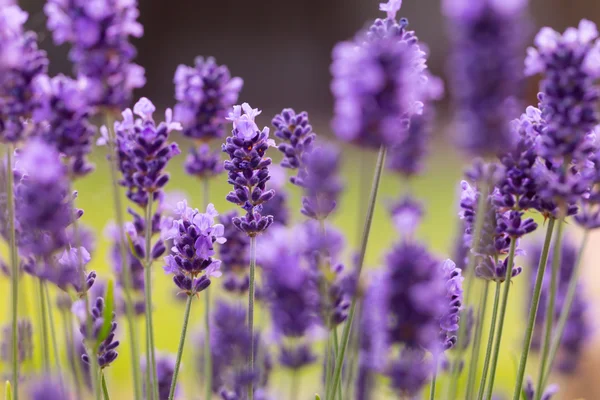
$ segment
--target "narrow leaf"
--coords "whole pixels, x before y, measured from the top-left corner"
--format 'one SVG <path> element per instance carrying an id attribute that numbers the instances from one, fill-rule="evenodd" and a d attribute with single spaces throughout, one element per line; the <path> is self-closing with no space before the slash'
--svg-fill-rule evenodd
<path id="1" fill-rule="evenodd" d="M 99 334 L 96 346 L 99 346 L 102 341 L 109 335 L 112 323 L 112 315 L 114 311 L 114 280 L 109 280 L 104 298 L 105 304 L 103 315 L 103 324 Z"/>
<path id="2" fill-rule="evenodd" d="M 320 394 L 315 394 L 315 400 L 321 400 L 321 399 L 319 395 Z"/>
<path id="3" fill-rule="evenodd" d="M 5 387 L 6 385 L 5 396 L 5 400 L 12 400 L 13 396 L 12 395 L 12 389 L 10 381 L 6 381 Z"/>

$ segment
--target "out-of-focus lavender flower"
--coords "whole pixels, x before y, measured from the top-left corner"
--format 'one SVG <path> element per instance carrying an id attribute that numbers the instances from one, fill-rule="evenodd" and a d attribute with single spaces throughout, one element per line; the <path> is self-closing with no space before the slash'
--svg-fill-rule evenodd
<path id="1" fill-rule="evenodd" d="M 118 109 L 124 108 L 131 100 L 133 90 L 141 87 L 145 84 L 144 69 L 131 61 L 136 57 L 136 48 L 128 42 L 130 37 L 142 37 L 144 28 L 137 21 L 139 13 L 136 0 L 124 1 L 109 0 L 101 2 L 83 2 L 75 0 L 49 0 L 44 7 L 44 12 L 48 18 L 47 25 L 53 36 L 54 43 L 58 45 L 69 42 L 72 46 L 68 56 L 74 65 L 75 72 L 86 79 L 86 94 L 90 103 L 94 105 Z"/>
<path id="2" fill-rule="evenodd" d="M 84 300 L 80 300 L 73 304 L 73 313 L 80 319 L 80 332 L 83 337 L 83 343 L 94 343 L 97 348 L 96 353 L 92 356 L 97 357 L 98 366 L 102 369 L 107 367 L 117 358 L 118 354 L 116 350 L 120 343 L 115 338 L 115 333 L 117 326 L 116 315 L 113 311 L 112 318 L 112 322 L 107 336 L 99 343 L 95 343 L 101 339 L 99 336 L 101 332 L 104 322 L 104 313 L 105 303 L 103 297 L 97 297 L 94 302 L 89 306 L 92 308 L 87 312 Z M 91 317 L 92 322 L 90 331 L 87 327 L 86 321 L 88 317 L 88 312 Z M 82 356 L 82 360 L 87 364 L 91 363 L 87 353 Z"/>
<path id="3" fill-rule="evenodd" d="M 600 76 L 600 43 L 596 26 L 592 21 L 582 20 L 577 28 L 568 28 L 563 35 L 547 27 L 541 29 L 535 39 L 536 48 L 529 48 L 526 63 L 526 75 L 542 73 L 544 77 L 540 85 L 541 92 L 538 96 L 543 117 L 547 123 L 540 138 L 541 142 L 541 155 L 549 159 L 556 157 L 572 157 L 575 151 L 582 145 L 587 135 L 599 123 L 597 108 L 600 91 L 595 82 Z"/>
<path id="4" fill-rule="evenodd" d="M 255 390 L 255 394 L 264 392 L 272 366 L 272 362 L 268 349 L 256 331 L 253 338 L 246 326 L 246 312 L 242 307 L 218 301 L 211 316 L 211 329 L 210 344 L 213 366 L 212 389 L 214 393 L 219 394 L 225 399 L 237 399 L 246 400 L 247 389 L 248 385 L 251 381 Z M 247 366 L 252 340 L 254 340 L 254 347 L 256 363 L 253 374 L 249 371 Z M 199 366 L 203 365 L 203 356 L 199 360 Z"/>
<path id="5" fill-rule="evenodd" d="M 223 170 L 223 165 L 221 161 L 220 154 L 217 152 L 211 152 L 208 144 L 202 144 L 197 148 L 191 148 L 184 165 L 185 171 L 190 175 L 202 179 L 213 177 L 219 175 Z"/>
<path id="6" fill-rule="evenodd" d="M 406 196 L 399 201 L 390 206 L 390 213 L 396 229 L 403 237 L 412 237 L 420 223 L 424 213 L 422 204 L 410 196 Z"/>
<path id="7" fill-rule="evenodd" d="M 463 297 L 462 280 L 463 282 L 462 271 L 458 268 L 452 260 L 445 260 L 442 265 L 443 276 L 446 283 L 446 299 L 448 303 L 447 309 L 445 310 L 440 319 L 440 338 L 442 342 L 442 346 L 444 350 L 450 349 L 456 344 L 462 305 Z"/>
<path id="8" fill-rule="evenodd" d="M 527 36 L 527 22 L 525 16 L 527 0 L 518 0 L 507 2 L 487 0 L 467 1 L 443 0 L 442 5 L 443 12 L 450 23 L 450 33 L 453 43 L 449 63 L 450 87 L 456 105 L 458 141 L 459 146 L 468 152 L 477 155 L 494 155 L 505 150 L 511 144 L 510 121 L 514 114 L 515 99 L 520 93 L 521 82 L 523 78 L 521 70 L 522 60 L 520 56 L 524 47 L 524 40 Z"/>
<path id="9" fill-rule="evenodd" d="M 575 295 L 572 307 L 570 311 L 560 344 L 558 358 L 555 367 L 563 373 L 574 373 L 592 329 L 586 314 L 587 310 L 587 302 L 579 282 Z M 563 310 L 569 283 L 572 277 L 577 259 L 578 248 L 566 237 L 562 242 L 561 257 L 554 315 L 556 321 Z M 542 249 L 542 243 L 537 243 L 529 249 L 529 266 L 531 270 L 531 288 L 533 288 Z M 538 311 L 532 347 L 539 350 L 546 314 L 546 309 L 541 307 Z M 540 304 L 546 304 L 549 295 L 550 277 L 545 275 L 540 298 Z M 551 268 L 553 251 L 550 250 L 547 265 L 543 268 Z"/>
<path id="10" fill-rule="evenodd" d="M 59 154 L 54 148 L 39 140 L 32 140 L 19 155 L 17 165 L 17 174 L 21 178 L 15 188 L 15 207 L 18 236 L 18 245 L 21 256 L 37 256 L 47 260 L 54 253 L 67 244 L 66 228 L 84 213 L 80 210 L 73 210 L 71 199 L 68 193 L 69 187 L 66 174 L 66 170 L 59 158 Z"/>
<path id="11" fill-rule="evenodd" d="M 26 125 L 25 119 L 30 117 L 35 105 L 33 98 L 34 90 L 34 81 L 36 77 L 46 72 L 48 61 L 45 52 L 38 49 L 36 33 L 24 31 L 24 25 L 29 15 L 16 5 L 4 4 L 0 10 L 0 142 L 18 142 L 24 135 L 27 127 L 32 125 Z"/>
<path id="12" fill-rule="evenodd" d="M 286 181 L 286 173 L 282 167 L 275 165 L 270 168 L 270 179 L 266 187 L 275 191 L 275 195 L 269 202 L 263 203 L 262 213 L 265 215 L 272 215 L 274 224 L 287 225 L 289 224 L 290 216 L 290 212 L 288 204 L 288 194 L 284 188 Z"/>
<path id="13" fill-rule="evenodd" d="M 97 276 L 95 271 L 86 272 L 85 267 L 91 259 L 89 252 L 83 247 L 75 248 L 65 249 L 61 255 L 57 257 L 54 263 L 48 266 L 38 273 L 39 277 L 53 283 L 63 291 L 68 292 L 72 289 L 81 296 L 93 286 Z"/>
<path id="14" fill-rule="evenodd" d="M 304 111 L 297 114 L 292 108 L 286 108 L 281 113 L 276 115 L 272 120 L 272 124 L 275 128 L 275 136 L 284 141 L 278 145 L 278 149 L 283 153 L 284 157 L 281 163 L 281 167 L 297 170 L 297 176 L 290 179 L 293 184 L 298 179 L 303 180 L 306 173 L 306 166 L 304 160 L 305 154 L 311 153 L 316 137 L 316 133 L 314 133 L 310 124 L 307 112 Z"/>
<path id="15" fill-rule="evenodd" d="M 414 35 L 404 33 L 407 22 L 403 20 L 399 26 L 392 17 L 380 22 L 382 29 L 374 27 L 368 32 L 360 32 L 353 40 L 339 43 L 333 49 L 333 61 L 330 69 L 333 76 L 331 88 L 335 100 L 332 126 L 337 136 L 342 140 L 374 148 L 384 145 L 389 146 L 399 143 L 405 138 L 412 114 L 420 114 L 422 110 L 422 87 L 427 83 L 425 59 L 425 54 L 420 48 Z"/>
<path id="16" fill-rule="evenodd" d="M 224 129 L 227 114 L 238 99 L 239 93 L 243 86 L 243 80 L 238 77 L 231 77 L 229 70 L 225 65 L 218 65 L 213 57 L 206 58 L 196 57 L 194 66 L 179 65 L 176 71 L 174 79 L 175 87 L 175 97 L 178 102 L 174 110 L 176 119 L 182 123 L 184 135 L 194 139 L 209 140 L 215 138 L 222 138 L 225 133 Z"/>
<path id="17" fill-rule="evenodd" d="M 65 389 L 66 385 L 62 382 L 60 377 L 44 376 L 35 379 L 30 384 L 28 388 L 28 400 L 67 400 L 72 399 L 71 395 Z"/>
<path id="18" fill-rule="evenodd" d="M 227 240 L 219 247 L 219 253 L 222 264 L 221 268 L 224 274 L 223 281 L 223 286 L 228 292 L 243 293 L 247 292 L 249 285 L 248 267 L 249 265 L 249 249 L 250 241 L 248 236 L 237 228 L 233 223 L 233 219 L 239 215 L 235 210 L 219 216 L 219 221 L 224 227 L 223 237 Z"/>
<path id="19" fill-rule="evenodd" d="M 84 247 L 92 255 L 96 249 L 96 237 L 94 229 L 84 223 L 78 222 L 77 229 L 72 224 L 67 230 L 67 242 L 70 247 Z"/>
<path id="20" fill-rule="evenodd" d="M 170 392 L 170 388 L 175 368 L 176 360 L 174 356 L 170 354 L 156 354 L 156 371 L 159 400 L 168 400 Z M 141 363 L 142 373 L 144 374 L 147 367 L 145 358 L 141 358 Z M 177 385 L 174 399 L 179 397 L 180 390 L 180 385 Z M 143 390 L 144 392 L 144 396 L 146 396 L 146 387 L 144 382 Z"/>
<path id="21" fill-rule="evenodd" d="M 17 347 L 19 364 L 32 360 L 33 354 L 33 330 L 31 321 L 28 319 L 19 319 L 17 327 Z M 2 329 L 2 340 L 0 343 L 0 357 L 5 363 L 10 364 L 12 359 L 12 325 L 5 325 Z"/>
<path id="22" fill-rule="evenodd" d="M 170 255 L 166 256 L 164 269 L 166 273 L 174 274 L 173 279 L 178 288 L 188 295 L 193 295 L 202 291 L 210 285 L 212 277 L 218 277 L 222 274 L 219 270 L 222 261 L 212 258 L 215 254 L 214 243 L 225 244 L 224 231 L 224 226 L 220 224 L 215 224 L 213 219 L 219 215 L 213 205 L 209 204 L 205 213 L 200 213 L 197 209 L 187 208 L 187 202 L 183 201 L 178 204 L 176 212 L 180 218 L 174 220 L 170 228 L 163 231 L 161 235 L 164 240 L 173 239 L 173 245 Z"/>
<path id="23" fill-rule="evenodd" d="M 127 195 L 130 200 L 142 207 L 146 207 L 151 195 L 154 200 L 158 199 L 159 194 L 169 179 L 169 175 L 164 170 L 171 157 L 181 153 L 176 143 L 167 143 L 169 132 L 181 129 L 181 124 L 172 121 L 172 112 L 168 108 L 165 114 L 165 121 L 157 125 L 152 116 L 156 108 L 148 98 L 141 98 L 135 105 L 133 110 L 127 109 L 122 113 L 123 121 L 115 123 L 117 155 L 119 168 L 123 175 L 120 184 L 127 188 Z M 134 114 L 140 117 L 134 120 Z"/>
<path id="24" fill-rule="evenodd" d="M 574 218 L 577 224 L 585 229 L 590 230 L 600 228 L 600 152 L 596 152 L 589 160 L 591 166 L 587 171 L 587 175 L 590 185 L 589 193 L 583 196 L 579 200 L 579 207 L 577 215 Z"/>
<path id="25" fill-rule="evenodd" d="M 523 392 L 525 400 L 533 400 L 536 398 L 535 393 L 535 388 L 532 380 L 528 376 Z M 541 397 L 541 400 L 551 400 L 554 395 L 558 392 L 559 388 L 557 384 L 553 384 L 545 388 L 544 392 Z"/>
<path id="26" fill-rule="evenodd" d="M 266 183 L 269 179 L 269 167 L 273 161 L 264 155 L 270 146 L 274 146 L 274 142 L 268 138 L 269 130 L 266 126 L 261 132 L 254 121 L 255 117 L 262 112 L 257 109 L 252 109 L 247 102 L 240 106 L 236 104 L 227 119 L 233 122 L 232 136 L 228 137 L 222 147 L 223 152 L 227 153 L 231 160 L 225 160 L 224 167 L 228 172 L 228 181 L 235 188 L 225 197 L 228 201 L 240 206 L 246 211 L 246 215 L 234 218 L 233 222 L 236 227 L 251 236 L 264 232 L 273 222 L 273 215 L 261 216 L 262 204 L 272 199 L 275 194 L 274 189 L 266 190 Z"/>
<path id="27" fill-rule="evenodd" d="M 91 151 L 91 142 L 96 130 L 89 121 L 89 115 L 90 109 L 85 98 L 86 88 L 86 80 L 81 78 L 75 80 L 62 75 L 51 78 L 44 74 L 37 77 L 34 82 L 36 94 L 36 107 L 33 113 L 33 119 L 38 125 L 36 134 L 40 135 L 42 139 L 53 146 L 66 157 L 69 173 L 75 177 L 83 176 L 92 171 L 93 167 L 86 158 Z"/>
<path id="28" fill-rule="evenodd" d="M 341 158 L 339 150 L 332 145 L 317 147 L 307 155 L 305 159 L 306 169 L 306 175 L 302 181 L 301 185 L 305 190 L 305 195 L 302 200 L 302 207 L 301 212 L 308 217 L 319 220 L 325 219 L 336 207 L 338 199 L 344 187 L 338 174 L 340 166 Z"/>
<path id="29" fill-rule="evenodd" d="M 433 363 L 425 357 L 425 352 L 413 349 L 403 349 L 400 353 L 392 362 L 389 368 L 390 385 L 394 391 L 409 398 L 414 398 L 418 395 L 429 380 L 433 372 Z"/>

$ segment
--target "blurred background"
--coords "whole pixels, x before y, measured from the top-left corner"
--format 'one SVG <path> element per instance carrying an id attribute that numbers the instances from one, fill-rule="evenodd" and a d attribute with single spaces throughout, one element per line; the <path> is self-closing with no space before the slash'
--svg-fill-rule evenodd
<path id="1" fill-rule="evenodd" d="M 309 111 L 316 133 L 328 136 L 332 105 L 329 70 L 331 49 L 337 42 L 351 37 L 369 21 L 382 15 L 378 10 L 378 0 L 265 0 L 253 1 L 231 0 L 198 0 L 190 1 L 140 0 L 140 19 L 145 29 L 144 37 L 134 42 L 140 52 L 136 61 L 146 69 L 147 84 L 135 97 L 147 96 L 160 108 L 170 107 L 174 104 L 173 74 L 178 64 L 191 64 L 197 55 L 214 56 L 219 63 L 226 64 L 234 76 L 242 77 L 245 83 L 240 100 L 262 109 L 259 125 L 268 125 L 272 116 L 285 107 Z M 396 234 L 387 218 L 385 202 L 409 190 L 425 202 L 428 210 L 419 236 L 441 257 L 451 256 L 457 221 L 457 191 L 464 165 L 459 154 L 454 152 L 446 121 L 449 114 L 447 100 L 439 104 L 437 128 L 425 175 L 404 186 L 394 177 L 384 177 L 380 206 L 377 210 L 367 260 L 370 267 L 377 267 L 384 252 L 395 239 Z M 94 154 L 97 172 L 78 182 L 79 206 L 86 211 L 82 221 L 94 228 L 98 235 L 98 248 L 94 255 L 92 267 L 105 276 L 111 271 L 106 255 L 108 243 L 102 233 L 113 213 L 107 202 L 111 194 L 106 163 L 101 151 Z M 445 62 L 448 50 L 446 29 L 438 0 L 405 0 L 400 15 L 409 19 L 411 27 L 430 48 L 429 68 L 444 79 Z M 359 207 L 369 190 L 359 186 L 360 171 L 372 170 L 376 154 L 363 154 L 349 147 L 344 153 L 344 173 L 347 191 L 335 218 L 336 224 L 348 234 L 349 254 L 357 236 Z M 533 23 L 530 38 L 543 26 L 550 26 L 560 31 L 584 18 L 600 23 L 600 0 L 531 0 L 530 11 Z M 170 277 L 163 276 L 160 265 L 155 265 L 157 345 L 161 351 L 175 352 L 183 313 L 183 304 L 176 301 Z M 600 388 L 595 377 L 600 366 L 600 341 L 593 334 L 577 372 L 569 377 L 556 376 L 555 381 L 562 384 L 558 399 L 600 399 Z M 516 370 L 527 303 L 523 296 L 528 287 L 528 277 L 517 280 L 510 306 L 510 330 L 502 342 L 506 350 L 501 356 L 500 385 L 510 386 Z M 49 52 L 51 74 L 71 72 L 67 46 L 55 47 L 46 29 L 42 0 L 22 0 L 20 5 L 30 13 L 29 27 L 40 35 L 41 47 Z M 200 184 L 184 174 L 181 155 L 170 166 L 173 178 L 167 190 L 183 191 L 195 207 L 200 205 L 201 191 Z M 600 278 L 593 263 L 596 241 L 593 237 L 586 259 L 586 295 L 589 299 L 590 315 L 599 315 L 600 309 L 592 296 L 600 297 Z M 119 359 L 109 371 L 111 385 L 122 390 L 120 398 L 129 399 L 129 368 L 127 340 L 123 340 Z M 211 187 L 211 200 L 221 212 L 233 208 L 223 199 L 229 188 L 223 178 Z M 184 388 L 195 386 L 193 350 L 183 360 Z M 308 399 L 318 387 L 318 368 L 308 372 L 300 399 Z M 527 101 L 534 104 L 537 83 L 532 79 L 528 82 Z M 276 373 L 273 382 L 275 390 L 286 387 L 286 376 Z M 194 322 L 199 325 L 202 315 L 201 302 L 197 302 Z M 291 208 L 299 210 L 299 194 L 293 191 Z M 183 139 L 179 140 L 184 152 L 188 146 Z M 572 228 L 571 235 L 577 239 L 579 232 Z M 4 280 L 0 289 L 8 290 Z M 295 212 L 297 221 L 302 218 Z"/>

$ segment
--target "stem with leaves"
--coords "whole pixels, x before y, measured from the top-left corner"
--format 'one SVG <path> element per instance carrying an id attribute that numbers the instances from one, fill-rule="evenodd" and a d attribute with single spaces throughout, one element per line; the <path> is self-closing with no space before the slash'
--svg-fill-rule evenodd
<path id="1" fill-rule="evenodd" d="M 484 390 L 487 378 L 487 374 L 489 369 L 494 339 L 495 330 L 498 314 L 500 298 L 501 288 L 501 282 L 496 282 L 494 299 L 493 308 L 486 352 L 483 366 L 484 366 L 480 385 L 477 398 L 480 400 L 483 399 Z"/>

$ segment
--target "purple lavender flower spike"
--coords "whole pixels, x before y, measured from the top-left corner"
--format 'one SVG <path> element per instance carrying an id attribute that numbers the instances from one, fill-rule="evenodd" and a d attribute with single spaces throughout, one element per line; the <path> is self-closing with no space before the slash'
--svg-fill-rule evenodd
<path id="1" fill-rule="evenodd" d="M 90 304 L 90 308 L 89 312 L 92 320 L 92 331 L 88 330 L 86 322 L 88 315 L 84 301 L 80 300 L 73 304 L 73 313 L 80 319 L 80 332 L 83 337 L 83 341 L 98 341 L 100 332 L 104 322 L 104 309 L 105 305 L 103 297 L 97 297 L 94 302 Z M 115 332 L 117 328 L 116 315 L 113 311 L 111 326 L 107 337 L 97 344 L 97 352 L 92 356 L 97 357 L 98 366 L 102 369 L 106 368 L 117 358 L 118 354 L 116 350 L 120 344 L 118 340 L 115 340 Z M 82 355 L 82 359 L 86 364 L 90 363 L 89 354 L 86 353 Z"/>
<path id="2" fill-rule="evenodd" d="M 535 39 L 536 48 L 528 48 L 528 55 L 525 62 L 527 75 L 543 73 L 544 77 L 540 85 L 541 92 L 538 96 L 543 118 L 548 122 L 541 137 L 541 155 L 549 159 L 556 157 L 570 157 L 584 143 L 586 135 L 599 123 L 597 108 L 600 92 L 596 82 L 600 76 L 600 43 L 596 26 L 592 21 L 582 20 L 577 28 L 568 28 L 563 35 L 549 28 L 542 28 Z"/>
<path id="3" fill-rule="evenodd" d="M 525 16 L 527 0 L 503 1 L 481 0 L 474 1 L 454 0 L 443 0 L 442 5 L 443 12 L 450 23 L 450 33 L 453 44 L 449 64 L 450 85 L 457 113 L 457 130 L 460 135 L 457 140 L 460 147 L 471 154 L 482 156 L 495 155 L 509 146 L 511 138 L 509 123 L 514 113 L 515 98 L 519 96 L 523 77 L 520 66 L 522 62 L 521 54 L 524 47 L 524 40 L 527 36 L 527 22 Z"/>
<path id="4" fill-rule="evenodd" d="M 400 395 L 409 398 L 416 398 L 428 382 L 433 372 L 433 363 L 426 359 L 424 351 L 412 349 L 404 349 L 396 359 L 391 364 L 389 368 L 390 386 Z"/>
<path id="5" fill-rule="evenodd" d="M 397 231 L 404 237 L 413 237 L 416 230 L 420 223 L 424 213 L 423 205 L 410 196 L 406 196 L 398 202 L 391 205 L 390 212 L 394 224 Z"/>
<path id="6" fill-rule="evenodd" d="M 140 38 L 143 34 L 143 28 L 137 20 L 139 13 L 136 0 L 122 2 L 110 0 L 101 3 L 95 2 L 82 2 L 74 0 L 49 0 L 43 9 L 48 19 L 47 26 L 52 33 L 55 44 L 71 43 L 69 58 L 73 63 L 76 74 L 86 80 L 86 94 L 91 105 L 115 109 L 122 109 L 130 103 L 133 90 L 141 87 L 145 84 L 144 69 L 131 61 L 136 57 L 136 49 L 129 41 L 130 37 Z"/>
<path id="7" fill-rule="evenodd" d="M 211 282 L 210 277 L 221 277 L 220 266 L 222 261 L 212 258 L 215 254 L 214 243 L 221 244 L 225 242 L 223 225 L 213 223 L 218 214 L 212 204 L 208 205 L 206 213 L 202 214 L 198 210 L 187 207 L 187 202 L 178 202 L 177 211 L 179 218 L 174 220 L 172 226 L 162 232 L 161 236 L 163 240 L 173 239 L 173 246 L 169 255 L 165 257 L 165 264 L 163 268 L 166 272 L 174 275 L 173 279 L 178 288 L 183 292 L 189 295 L 194 295 L 207 288 Z"/>
<path id="8" fill-rule="evenodd" d="M 290 212 L 288 202 L 288 194 L 285 190 L 284 187 L 286 183 L 286 174 L 285 169 L 277 165 L 275 165 L 270 168 L 270 179 L 266 187 L 275 191 L 275 195 L 269 202 L 263 203 L 262 214 L 267 215 L 272 215 L 274 224 L 278 224 L 287 226 L 290 221 Z"/>
<path id="9" fill-rule="evenodd" d="M 155 201 L 170 178 L 164 170 L 170 159 L 180 153 L 177 143 L 167 143 L 170 131 L 181 129 L 181 125 L 177 122 L 172 121 L 172 112 L 168 108 L 165 114 L 165 121 L 157 125 L 152 116 L 156 108 L 148 98 L 141 98 L 135 105 L 133 110 L 127 109 L 122 113 L 123 121 L 115 123 L 117 155 L 119 168 L 123 175 L 123 179 L 118 183 L 127 188 L 127 197 L 132 201 L 143 208 L 147 205 L 151 194 Z M 139 117 L 134 120 L 134 114 Z"/>
<path id="10" fill-rule="evenodd" d="M 210 178 L 219 175 L 223 170 L 223 166 L 219 152 L 211 152 L 210 148 L 208 144 L 202 144 L 197 148 L 191 148 L 189 153 L 185 161 L 184 167 L 187 174 L 202 179 Z"/>
<path id="11" fill-rule="evenodd" d="M 159 399 L 161 400 L 169 398 L 171 384 L 175 368 L 176 360 L 173 354 L 156 354 L 156 371 Z M 145 373 L 147 367 L 145 358 L 141 358 L 142 373 Z M 176 399 L 180 397 L 180 384 L 176 388 L 174 398 Z M 144 396 L 146 396 L 146 387 L 145 384 L 143 388 Z"/>
<path id="12" fill-rule="evenodd" d="M 567 321 L 560 344 L 557 361 L 555 367 L 561 372 L 567 374 L 574 373 L 583 354 L 584 348 L 592 329 L 587 313 L 588 306 L 581 287 L 581 283 L 578 283 L 578 288 L 575 293 L 575 297 Z M 558 320 L 563 309 L 569 283 L 572 277 L 577 259 L 578 248 L 566 237 L 562 242 L 561 257 L 554 315 L 555 320 Z M 532 346 L 533 350 L 539 350 L 546 314 L 546 308 L 540 308 L 536 322 Z M 542 243 L 536 243 L 529 250 L 529 266 L 532 270 L 531 275 L 532 279 L 530 283 L 533 289 L 534 279 L 540 259 L 542 247 Z M 540 299 L 540 304 L 545 304 L 549 295 L 550 278 L 546 275 L 542 288 Z M 545 268 L 552 266 L 552 248 Z"/>
<path id="13" fill-rule="evenodd" d="M 340 151 L 332 145 L 321 146 L 316 148 L 305 157 L 306 175 L 302 180 L 301 185 L 305 190 L 305 195 L 302 200 L 302 207 L 301 212 L 308 217 L 319 220 L 325 219 L 335 210 L 339 196 L 343 189 L 343 185 L 338 174 L 341 161 Z"/>
<path id="14" fill-rule="evenodd" d="M 17 327 L 17 343 L 18 359 L 20 363 L 26 362 L 32 360 L 34 347 L 33 342 L 33 329 L 31 321 L 28 319 L 19 319 Z M 12 357 L 12 325 L 5 325 L 2 329 L 2 340 L 0 343 L 0 359 L 7 364 L 10 364 Z"/>
<path id="15" fill-rule="evenodd" d="M 57 257 L 53 265 L 48 266 L 38 273 L 39 277 L 53 283 L 63 291 L 68 292 L 72 289 L 80 296 L 86 292 L 93 286 L 97 276 L 95 271 L 86 272 L 85 267 L 91 259 L 89 252 L 83 247 L 75 248 L 65 249 L 61 255 Z"/>
<path id="16" fill-rule="evenodd" d="M 70 175 L 80 178 L 93 170 L 93 165 L 88 162 L 86 158 L 91 151 L 91 142 L 96 130 L 89 121 L 90 108 L 85 97 L 86 89 L 86 80 L 82 78 L 75 80 L 62 75 L 50 78 L 46 75 L 39 75 L 34 82 L 36 93 L 36 108 L 33 113 L 33 120 L 40 125 L 37 134 L 41 136 L 43 140 L 52 145 L 62 154 L 66 157 Z"/>
<path id="17" fill-rule="evenodd" d="M 227 153 L 231 160 L 225 160 L 224 167 L 228 172 L 228 181 L 235 188 L 225 197 L 228 201 L 240 206 L 246 211 L 246 215 L 232 220 L 235 226 L 252 237 L 264 232 L 273 222 L 273 215 L 261 216 L 262 204 L 272 199 L 275 194 L 274 190 L 266 190 L 266 183 L 269 179 L 269 167 L 273 161 L 264 155 L 269 147 L 274 146 L 274 142 L 268 138 L 269 130 L 266 126 L 261 132 L 254 121 L 255 117 L 262 112 L 257 109 L 252 109 L 247 102 L 240 106 L 236 104 L 227 119 L 233 122 L 232 136 L 228 137 L 222 147 L 223 152 Z"/>
<path id="18" fill-rule="evenodd" d="M 34 96 L 34 82 L 37 77 L 46 72 L 48 61 L 45 52 L 38 49 L 36 33 L 24 30 L 24 25 L 29 15 L 16 5 L 4 4 L 0 11 L 0 67 L 0 142 L 8 143 L 20 141 L 26 134 L 27 128 L 32 125 L 25 125 L 25 119 L 30 117 L 35 107 Z"/>
<path id="19" fill-rule="evenodd" d="M 249 249 L 250 241 L 248 236 L 237 228 L 233 223 L 233 219 L 239 216 L 236 210 L 219 216 L 219 221 L 224 227 L 224 232 L 223 237 L 227 240 L 219 248 L 219 253 L 222 263 L 222 270 L 224 274 L 223 281 L 223 288 L 227 291 L 241 294 L 247 292 L 249 285 L 248 267 L 249 263 Z"/>
<path id="20" fill-rule="evenodd" d="M 273 118 L 272 124 L 275 128 L 275 136 L 284 141 L 278 145 L 278 149 L 283 153 L 284 157 L 281 163 L 281 167 L 298 170 L 297 177 L 292 178 L 302 180 L 305 173 L 306 167 L 303 160 L 304 155 L 310 153 L 316 139 L 316 135 L 313 131 L 308 118 L 308 114 L 304 111 L 297 114 L 292 108 L 287 108 Z M 295 183 L 293 179 L 291 183 Z"/>
<path id="21" fill-rule="evenodd" d="M 590 230 L 600 228 L 600 152 L 598 152 L 592 156 L 589 161 L 592 167 L 588 169 L 586 173 L 590 184 L 590 191 L 579 199 L 579 211 L 575 217 L 576 223 L 585 229 Z"/>
<path id="22" fill-rule="evenodd" d="M 407 21 L 402 21 L 398 25 L 394 19 L 377 20 L 369 32 L 360 32 L 354 40 L 337 44 L 333 50 L 333 61 L 330 69 L 333 76 L 331 90 L 334 96 L 334 115 L 332 126 L 337 136 L 342 140 L 373 148 L 398 144 L 405 138 L 411 116 L 422 112 L 422 89 L 427 83 L 425 59 L 425 53 L 420 49 L 414 36 L 405 32 Z"/>
<path id="23" fill-rule="evenodd" d="M 247 389 L 248 384 L 252 381 L 255 392 L 255 399 L 268 399 L 258 395 L 264 393 L 272 366 L 271 356 L 265 342 L 261 338 L 260 334 L 255 332 L 253 338 L 246 326 L 246 312 L 242 307 L 218 301 L 211 316 L 211 327 L 210 346 L 213 364 L 212 392 L 220 395 L 225 399 L 246 399 Z M 249 356 L 252 341 L 254 341 L 254 347 L 256 362 L 254 375 L 249 371 L 246 364 Z M 197 362 L 200 367 L 204 365 L 203 355 Z M 204 345 L 199 347 L 205 349 Z"/>
<path id="24" fill-rule="evenodd" d="M 533 400 L 536 398 L 535 393 L 535 388 L 532 380 L 528 376 L 525 386 L 523 390 L 525 400 Z M 544 392 L 541 397 L 541 400 L 551 400 L 554 395 L 558 392 L 559 388 L 557 384 L 553 384 L 545 388 Z"/>
<path id="25" fill-rule="evenodd" d="M 175 87 L 175 97 L 178 102 L 174 109 L 175 119 L 182 123 L 184 135 L 193 139 L 208 140 L 215 138 L 222 138 L 225 134 L 224 128 L 227 114 L 233 105 L 237 102 L 239 93 L 243 86 L 243 80 L 238 77 L 231 77 L 229 70 L 225 65 L 218 65 L 213 57 L 206 58 L 196 57 L 194 66 L 179 65 L 176 71 L 174 79 Z"/>
<path id="26" fill-rule="evenodd" d="M 60 377 L 45 376 L 34 379 L 29 386 L 28 395 L 28 400 L 67 400 L 72 399 L 71 395 L 66 391 L 65 386 Z"/>
<path id="27" fill-rule="evenodd" d="M 461 270 L 457 268 L 453 261 L 449 260 L 445 260 L 442 264 L 443 279 L 446 281 L 446 292 L 447 308 L 440 318 L 440 336 L 442 343 L 442 347 L 445 351 L 451 348 L 456 344 L 460 318 L 461 314 L 463 294 L 462 283 L 463 279 Z"/>

